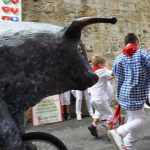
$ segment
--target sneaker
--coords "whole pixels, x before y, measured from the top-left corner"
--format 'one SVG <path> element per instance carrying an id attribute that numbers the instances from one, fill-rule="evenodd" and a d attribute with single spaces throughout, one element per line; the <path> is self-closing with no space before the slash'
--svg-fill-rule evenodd
<path id="1" fill-rule="evenodd" d="M 131 150 L 138 150 L 134 147 L 136 146 L 127 147 L 129 148 L 127 149 L 125 145 L 121 148 L 123 148 L 123 150 L 128 150 L 128 149 Z"/>
<path id="2" fill-rule="evenodd" d="M 92 124 L 88 126 L 88 128 L 93 136 L 98 137 L 97 128 L 92 125 L 94 124 Z"/>
<path id="3" fill-rule="evenodd" d="M 123 146 L 123 150 L 127 150 L 125 146 Z"/>
<path id="4" fill-rule="evenodd" d="M 144 108 L 149 109 L 150 109 L 150 108 L 145 102 L 144 107 Z"/>
<path id="5" fill-rule="evenodd" d="M 108 129 L 108 125 L 103 124 L 102 126 L 101 124 L 101 128 L 106 129 Z"/>
<path id="6" fill-rule="evenodd" d="M 69 113 L 67 113 L 67 120 L 71 120 L 71 114 Z"/>
<path id="7" fill-rule="evenodd" d="M 115 150 L 123 150 L 122 145 L 123 140 L 122 139 L 119 135 L 117 135 L 116 129 L 112 130 L 109 130 L 107 133 L 112 143 L 115 145 L 117 149 Z"/>
<path id="8" fill-rule="evenodd" d="M 63 119 L 64 122 L 65 120 L 65 113 L 62 113 Z"/>
<path id="9" fill-rule="evenodd" d="M 78 121 L 82 120 L 82 119 L 81 115 L 77 115 L 77 119 Z"/>
<path id="10" fill-rule="evenodd" d="M 123 115 L 121 115 L 119 119 L 119 126 L 122 125 L 124 125 L 125 121 L 125 116 Z"/>

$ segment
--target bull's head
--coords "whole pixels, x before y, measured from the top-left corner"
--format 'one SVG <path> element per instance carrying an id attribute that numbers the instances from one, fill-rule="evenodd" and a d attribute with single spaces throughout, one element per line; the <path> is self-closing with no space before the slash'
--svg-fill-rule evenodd
<path id="1" fill-rule="evenodd" d="M 23 22 L 16 22 L 0 21 L 0 42 L 1 40 L 0 49 L 0 65 L 1 63 L 0 72 L 0 92 L 2 97 L 9 105 L 12 111 L 25 110 L 39 102 L 43 98 L 50 95 L 62 93 L 68 90 L 74 89 L 77 90 L 84 90 L 89 87 L 93 85 L 98 81 L 98 77 L 92 70 L 88 62 L 84 46 L 80 39 L 81 31 L 85 26 L 96 23 L 109 23 L 116 24 L 116 18 L 106 19 L 108 18 L 82 18 L 74 20 L 71 24 L 63 28 L 53 25 L 39 23 Z"/>
<path id="2" fill-rule="evenodd" d="M 98 76 L 93 72 L 88 62 L 86 53 L 82 42 L 80 39 L 81 35 L 81 31 L 85 26 L 97 23 L 110 23 L 114 24 L 118 21 L 117 20 L 115 17 L 111 18 L 94 18 L 86 17 L 84 18 L 76 19 L 69 24 L 68 26 L 64 27 L 61 31 L 63 42 L 65 44 L 66 50 L 68 50 L 69 55 L 67 55 L 68 57 L 71 56 L 68 63 L 70 66 L 68 70 L 65 71 L 70 75 L 68 79 L 67 77 L 66 87 L 69 81 L 72 85 L 72 89 L 84 90 L 89 87 L 90 87 L 95 84 L 98 80 Z"/>

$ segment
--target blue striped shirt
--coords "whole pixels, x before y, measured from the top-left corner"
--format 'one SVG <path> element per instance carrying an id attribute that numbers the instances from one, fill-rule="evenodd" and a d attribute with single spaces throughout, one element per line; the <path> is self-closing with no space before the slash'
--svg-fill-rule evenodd
<path id="1" fill-rule="evenodd" d="M 143 108 L 143 106 L 147 99 L 149 91 L 150 83 L 150 53 L 144 50 L 137 50 L 133 53 L 132 57 L 127 56 L 124 54 L 119 55 L 115 60 L 115 61 L 112 68 L 112 72 L 115 77 L 117 81 L 117 87 L 116 96 L 117 100 L 123 109 L 133 111 L 138 110 Z"/>

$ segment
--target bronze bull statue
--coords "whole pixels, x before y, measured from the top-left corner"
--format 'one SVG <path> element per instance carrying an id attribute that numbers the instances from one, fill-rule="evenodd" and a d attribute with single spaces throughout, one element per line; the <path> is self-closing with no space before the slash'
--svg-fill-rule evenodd
<path id="1" fill-rule="evenodd" d="M 23 143 L 19 135 L 25 133 L 24 126 L 24 111 L 35 105 L 41 101 L 44 97 L 64 92 L 72 89 L 77 90 L 84 90 L 93 85 L 98 81 L 98 76 L 92 71 L 87 59 L 86 53 L 82 42 L 80 38 L 81 36 L 81 30 L 86 26 L 91 24 L 100 23 L 110 23 L 115 24 L 117 20 L 114 18 L 87 18 L 74 19 L 69 25 L 65 27 L 61 27 L 53 25 L 47 24 L 27 22 L 22 22 L 0 21 L 0 98 L 0 147 L 4 150 L 24 150 Z"/>

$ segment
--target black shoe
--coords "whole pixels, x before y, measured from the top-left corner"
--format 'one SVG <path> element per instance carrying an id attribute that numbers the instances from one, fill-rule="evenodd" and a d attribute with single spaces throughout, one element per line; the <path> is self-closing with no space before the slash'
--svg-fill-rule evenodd
<path id="1" fill-rule="evenodd" d="M 65 118 L 65 113 L 62 114 L 63 118 L 63 121 L 67 120 Z"/>
<path id="2" fill-rule="evenodd" d="M 92 124 L 88 126 L 88 128 L 93 136 L 98 137 L 97 129 L 98 128 L 94 127 Z"/>
<path id="3" fill-rule="evenodd" d="M 71 120 L 71 114 L 69 113 L 67 113 L 67 120 Z"/>

